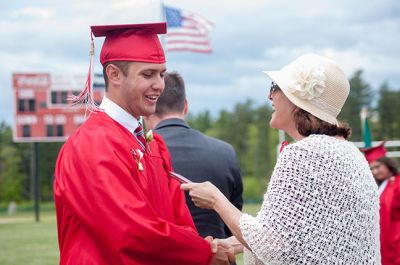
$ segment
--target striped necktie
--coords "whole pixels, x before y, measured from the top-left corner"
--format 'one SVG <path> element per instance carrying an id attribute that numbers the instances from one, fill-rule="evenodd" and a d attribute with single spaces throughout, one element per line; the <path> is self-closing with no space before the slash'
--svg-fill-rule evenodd
<path id="1" fill-rule="evenodd" d="M 144 151 L 145 151 L 146 141 L 145 137 L 144 136 L 144 131 L 140 123 L 139 123 L 137 128 L 134 130 L 134 134 L 136 138 L 138 141 L 138 142 Z"/>

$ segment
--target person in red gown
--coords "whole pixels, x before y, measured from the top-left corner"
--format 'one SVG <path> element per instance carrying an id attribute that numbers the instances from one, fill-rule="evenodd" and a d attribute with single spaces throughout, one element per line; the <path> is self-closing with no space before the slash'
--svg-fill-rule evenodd
<path id="1" fill-rule="evenodd" d="M 382 265 L 396 265 L 400 264 L 400 175 L 397 167 L 394 161 L 386 156 L 386 150 L 383 143 L 378 146 L 366 149 L 363 150 L 374 177 L 379 187 L 380 197 L 380 232 Z"/>
<path id="2" fill-rule="evenodd" d="M 168 176 L 168 172 L 172 171 L 170 155 L 161 137 L 155 134 L 146 138 L 138 120 L 140 116 L 154 113 L 157 99 L 164 90 L 165 56 L 157 35 L 166 32 L 165 22 L 152 24 L 99 26 L 92 26 L 93 36 L 106 36 L 100 56 L 106 84 L 106 93 L 98 110 L 94 110 L 87 121 L 69 138 L 60 151 L 56 164 L 54 188 L 60 255 L 60 264 L 133 264 L 163 265 L 196 264 L 227 264 L 234 260 L 233 251 L 217 244 L 209 238 L 203 239 L 196 230 L 178 181 Z M 91 80 L 89 75 L 87 85 L 88 91 L 81 93 L 81 98 L 90 101 Z"/>

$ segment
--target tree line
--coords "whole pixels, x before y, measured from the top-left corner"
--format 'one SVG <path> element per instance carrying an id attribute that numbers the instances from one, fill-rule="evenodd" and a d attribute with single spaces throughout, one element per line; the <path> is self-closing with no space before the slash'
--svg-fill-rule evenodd
<path id="1" fill-rule="evenodd" d="M 269 121 L 272 114 L 272 110 L 268 103 L 259 106 L 249 99 L 242 102 L 237 103 L 232 110 L 221 110 L 214 118 L 207 109 L 195 115 L 189 114 L 188 121 L 192 127 L 201 131 L 208 135 L 216 137 L 230 143 L 236 151 L 245 185 L 244 197 L 246 201 L 257 201 L 261 200 L 277 158 L 278 134 L 277 130 L 269 128 Z M 379 88 L 373 89 L 363 78 L 363 72 L 359 69 L 351 76 L 350 81 L 351 90 L 347 101 L 338 119 L 348 122 L 353 130 L 350 141 L 362 141 L 360 113 L 362 107 L 368 107 L 370 114 L 370 124 L 373 140 L 389 139 L 399 139 L 400 125 L 400 93 L 399 88 L 391 88 L 387 83 L 383 83 Z M 12 126 L 2 121 L 0 125 L 0 206 L 12 201 L 22 201 L 31 199 L 32 181 L 31 175 L 33 144 L 27 143 L 12 143 Z M 62 143 L 38 143 L 39 161 L 40 190 L 42 201 L 49 201 L 53 199 L 52 187 L 55 162 Z"/>

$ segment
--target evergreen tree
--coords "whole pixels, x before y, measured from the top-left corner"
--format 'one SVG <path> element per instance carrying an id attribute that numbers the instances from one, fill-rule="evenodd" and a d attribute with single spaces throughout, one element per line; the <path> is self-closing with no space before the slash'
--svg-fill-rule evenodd
<path id="1" fill-rule="evenodd" d="M 15 147 L 11 145 L 9 145 L 2 148 L 0 152 L 0 161 L 2 170 L 0 176 L 0 201 L 10 202 L 11 201 L 21 201 L 23 198 L 23 189 L 22 183 L 24 178 L 24 174 L 19 170 L 19 166 L 21 159 Z"/>
<path id="2" fill-rule="evenodd" d="M 195 129 L 198 130 L 204 133 L 205 132 L 212 127 L 212 122 L 210 114 L 208 110 L 207 110 L 203 112 L 202 112 L 195 116 L 194 116 L 191 114 L 188 115 L 187 120 L 188 124 L 193 128 L 197 128 Z"/>
<path id="3" fill-rule="evenodd" d="M 379 100 L 377 106 L 377 110 L 379 118 L 379 126 L 377 126 L 378 134 L 378 139 L 385 139 L 389 140 L 394 139 L 399 139 L 400 137 L 400 91 L 396 91 L 389 88 L 388 84 L 385 83 L 380 87 L 379 92 Z"/>
<path id="4" fill-rule="evenodd" d="M 40 177 L 40 191 L 42 200 L 48 201 L 53 199 L 53 189 L 54 173 L 56 161 L 58 154 L 63 143 L 57 142 L 51 142 L 49 143 L 39 143 L 38 151 L 39 155 L 39 171 L 38 173 Z"/>
<path id="5" fill-rule="evenodd" d="M 264 106 L 260 106 L 256 111 L 256 118 L 255 122 L 258 127 L 260 132 L 259 143 L 259 151 L 260 163 L 259 170 L 256 175 L 263 178 L 266 177 L 269 179 L 276 161 L 277 156 L 276 151 L 276 147 L 278 143 L 277 130 L 269 127 L 269 122 L 272 115 L 272 111 L 270 107 Z"/>
<path id="6" fill-rule="evenodd" d="M 360 113 L 363 106 L 370 108 L 372 92 L 369 84 L 366 83 L 362 78 L 362 70 L 357 70 L 351 78 L 350 81 L 350 92 L 347 100 L 339 116 L 339 120 L 343 120 L 349 123 L 352 129 L 351 141 L 361 141 L 362 139 L 361 123 L 360 118 Z"/>
<path id="7" fill-rule="evenodd" d="M 248 137 L 248 125 L 252 123 L 254 118 L 253 102 L 250 99 L 245 102 L 236 104 L 234 110 L 230 112 L 224 110 L 220 112 L 220 117 L 215 121 L 215 126 L 212 131 L 214 136 L 231 144 L 234 148 L 237 154 L 238 159 L 240 163 L 242 174 L 246 175 L 250 169 L 245 166 L 245 160 L 247 159 Z"/>
<path id="8" fill-rule="evenodd" d="M 0 124 L 0 201 L 10 202 L 11 201 L 19 201 L 23 199 L 23 182 L 27 176 L 21 169 L 21 156 L 16 146 L 12 141 L 12 134 L 11 127 L 7 126 L 3 121 Z"/>

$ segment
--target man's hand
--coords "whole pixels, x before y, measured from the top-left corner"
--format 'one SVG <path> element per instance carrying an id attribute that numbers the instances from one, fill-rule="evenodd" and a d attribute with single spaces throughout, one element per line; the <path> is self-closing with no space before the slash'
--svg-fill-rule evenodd
<path id="1" fill-rule="evenodd" d="M 244 246 L 237 240 L 235 236 L 231 236 L 231 237 L 223 239 L 214 239 L 214 243 L 215 241 L 218 245 L 222 245 L 226 247 L 224 248 L 233 248 L 234 252 L 234 255 L 236 255 L 243 252 L 243 250 Z"/>
<path id="2" fill-rule="evenodd" d="M 214 242 L 214 240 L 212 236 L 208 236 L 204 238 L 210 245 L 212 253 L 216 253 L 218 249 L 218 247 L 217 242 Z"/>
<path id="3" fill-rule="evenodd" d="M 234 248 L 229 244 L 224 242 L 217 239 L 216 239 L 212 241 L 211 246 L 212 250 L 216 250 L 216 252 L 213 251 L 215 254 L 211 264 L 214 265 L 219 265 L 221 264 L 228 265 L 232 263 L 236 260 L 234 252 Z M 205 239 L 209 241 L 210 236 Z"/>

